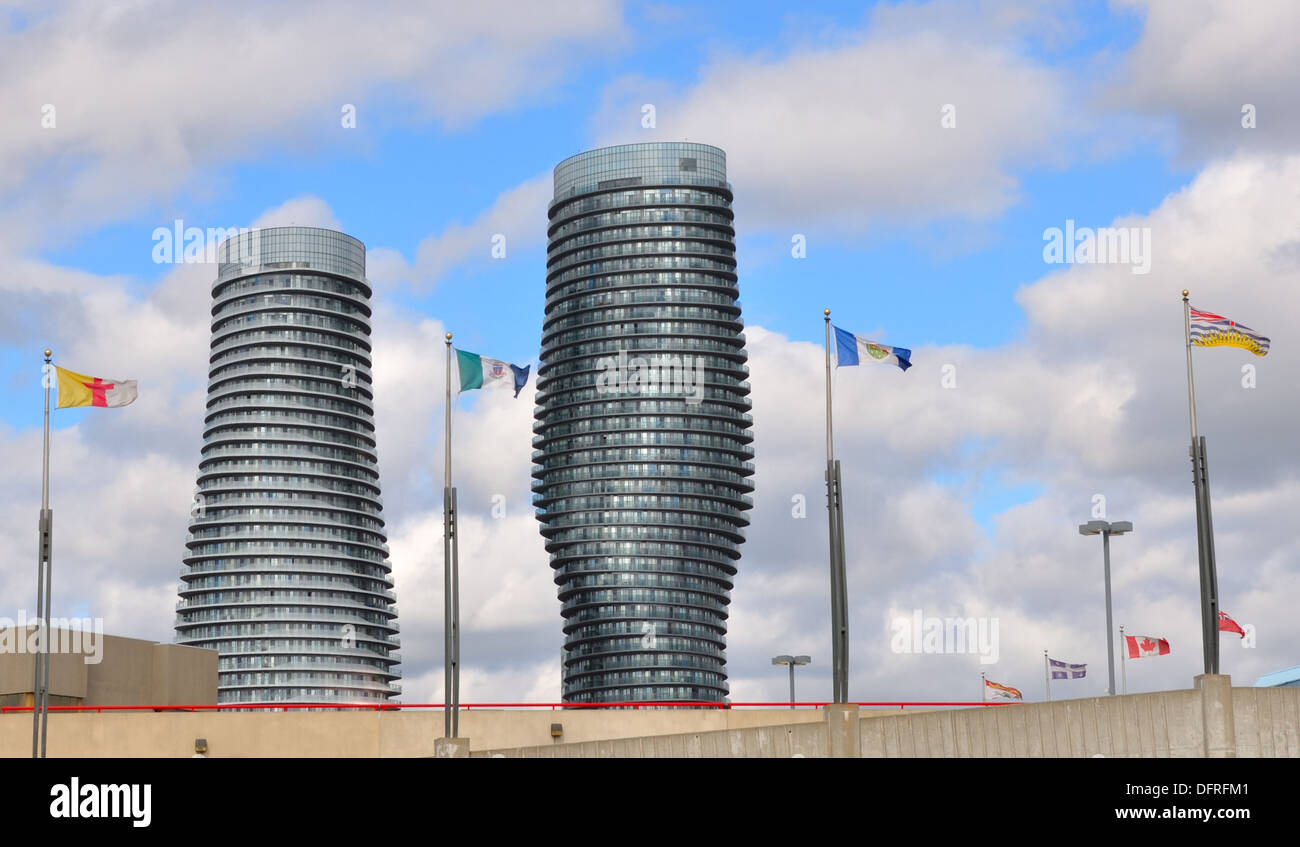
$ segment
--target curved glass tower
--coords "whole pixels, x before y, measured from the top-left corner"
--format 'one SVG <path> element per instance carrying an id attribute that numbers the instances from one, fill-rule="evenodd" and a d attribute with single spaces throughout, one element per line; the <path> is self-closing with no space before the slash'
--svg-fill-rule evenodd
<path id="1" fill-rule="evenodd" d="M 737 288 L 732 202 L 722 149 L 695 143 L 647 143 L 597 149 L 565 160 L 555 168 L 550 218 L 546 296 L 534 431 L 534 499 L 559 591 L 565 635 L 563 695 L 565 702 L 720 700 L 726 696 L 725 647 L 727 608 L 751 501 L 752 456 L 745 344 Z"/>
<path id="2" fill-rule="evenodd" d="M 241 233 L 219 244 L 213 295 L 208 393 L 198 487 L 179 592 L 177 642 L 219 650 L 219 702 L 354 702 L 384 700 L 397 692 L 397 626 L 377 467 L 371 371 L 370 287 L 365 278 L 365 247 L 360 241 L 336 231 L 304 227 L 278 227 Z"/>

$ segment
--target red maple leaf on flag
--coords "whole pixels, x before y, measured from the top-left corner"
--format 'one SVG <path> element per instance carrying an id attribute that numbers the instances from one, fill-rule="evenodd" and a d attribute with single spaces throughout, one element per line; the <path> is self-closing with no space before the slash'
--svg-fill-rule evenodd
<path id="1" fill-rule="evenodd" d="M 1150 656 L 1164 655 L 1170 652 L 1170 647 L 1167 639 L 1148 636 L 1130 636 L 1126 635 L 1125 639 L 1129 658 L 1135 659 Z"/>

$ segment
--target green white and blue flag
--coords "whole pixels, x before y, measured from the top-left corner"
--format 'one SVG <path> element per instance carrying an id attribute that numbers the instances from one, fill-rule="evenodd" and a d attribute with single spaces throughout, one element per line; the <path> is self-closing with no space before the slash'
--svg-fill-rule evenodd
<path id="1" fill-rule="evenodd" d="M 527 382 L 531 366 L 518 366 L 504 361 L 487 358 L 464 350 L 456 349 L 457 363 L 460 381 L 460 391 L 489 387 L 513 387 L 516 399 Z"/>

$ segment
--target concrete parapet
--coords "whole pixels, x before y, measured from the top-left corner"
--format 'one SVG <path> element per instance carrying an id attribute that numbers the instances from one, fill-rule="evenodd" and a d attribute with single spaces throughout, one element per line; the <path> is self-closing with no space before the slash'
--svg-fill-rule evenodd
<path id="1" fill-rule="evenodd" d="M 861 758 L 861 739 L 859 714 L 860 710 L 856 704 L 834 704 L 824 707 L 827 742 L 825 755 L 832 758 Z"/>
<path id="2" fill-rule="evenodd" d="M 1233 696 L 1230 676 L 1221 674 L 1212 675 L 1204 674 L 1194 677 L 1194 684 L 1201 694 L 1204 745 L 1202 755 L 1209 758 L 1236 758 L 1236 734 L 1234 722 Z"/>

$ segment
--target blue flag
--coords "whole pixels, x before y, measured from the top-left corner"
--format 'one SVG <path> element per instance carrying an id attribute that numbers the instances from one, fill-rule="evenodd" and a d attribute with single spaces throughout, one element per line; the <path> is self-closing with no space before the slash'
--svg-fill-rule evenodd
<path id="1" fill-rule="evenodd" d="M 904 371 L 911 367 L 910 356 L 912 351 L 906 348 L 885 346 L 877 344 L 835 326 L 836 356 L 837 367 L 859 365 L 864 357 L 868 361 L 895 365 Z"/>

